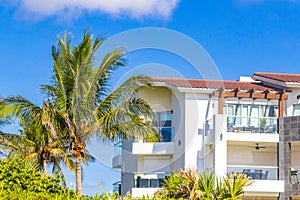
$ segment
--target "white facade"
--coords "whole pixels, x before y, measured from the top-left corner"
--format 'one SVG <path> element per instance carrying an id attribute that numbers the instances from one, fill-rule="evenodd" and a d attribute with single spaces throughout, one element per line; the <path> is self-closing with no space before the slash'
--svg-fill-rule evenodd
<path id="1" fill-rule="evenodd" d="M 231 172 L 244 172 L 253 178 L 254 184 L 245 189 L 245 196 L 253 196 L 273 198 L 278 196 L 284 189 L 284 184 L 282 180 L 278 180 L 278 147 L 279 137 L 277 129 L 278 105 L 278 100 L 243 98 L 224 98 L 224 114 L 218 114 L 218 97 L 211 95 L 217 89 L 203 88 L 183 88 L 159 81 L 153 88 L 141 88 L 139 94 L 150 103 L 155 112 L 171 112 L 171 121 L 172 133 L 171 140 L 166 142 L 150 143 L 140 141 L 123 141 L 121 162 L 119 156 L 114 158 L 113 165 L 121 168 L 122 196 L 129 192 L 134 196 L 139 197 L 146 195 L 152 195 L 160 188 L 162 178 L 175 171 L 182 169 L 195 168 L 201 171 L 213 171 L 216 175 L 221 176 Z M 292 116 L 294 112 L 294 105 L 299 103 L 298 96 L 300 92 L 300 87 L 289 89 L 289 98 L 285 103 L 285 116 Z M 300 150 L 292 155 L 294 156 L 300 155 Z"/>

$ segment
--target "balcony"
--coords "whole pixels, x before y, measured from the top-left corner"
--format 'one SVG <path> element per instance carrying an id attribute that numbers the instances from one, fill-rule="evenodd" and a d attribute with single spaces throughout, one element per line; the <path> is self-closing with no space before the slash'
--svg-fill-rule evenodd
<path id="1" fill-rule="evenodd" d="M 112 167 L 116 169 L 121 169 L 122 163 L 122 156 L 121 155 L 117 155 L 113 157 L 112 162 Z"/>
<path id="2" fill-rule="evenodd" d="M 135 197 L 140 197 L 147 196 L 152 197 L 154 194 L 156 192 L 161 188 L 164 181 L 163 181 L 165 177 L 169 175 L 168 173 L 162 172 L 150 172 L 148 173 L 135 173 L 134 178 L 134 186 L 131 191 L 132 196 Z"/>
<path id="3" fill-rule="evenodd" d="M 232 165 L 228 165 L 227 172 L 230 173 L 244 173 L 254 181 L 252 185 L 247 187 L 244 189 L 245 193 L 246 196 L 250 196 L 254 195 L 258 193 L 262 195 L 271 196 L 278 196 L 280 192 L 284 192 L 284 181 L 282 180 L 278 180 L 278 167 L 276 166 L 250 166 Z"/>
<path id="4" fill-rule="evenodd" d="M 134 187 L 137 188 L 161 188 L 163 183 L 163 179 L 169 175 L 169 173 L 163 172 L 151 172 L 147 173 L 143 172 L 144 173 L 135 173 L 134 178 L 135 178 L 134 183 Z"/>
<path id="5" fill-rule="evenodd" d="M 276 166 L 251 166 L 233 165 L 228 165 L 227 172 L 230 173 L 243 173 L 245 174 L 253 180 L 278 180 L 278 167 Z"/>
<path id="6" fill-rule="evenodd" d="M 141 155 L 173 155 L 174 153 L 174 142 L 162 142 L 154 143 L 140 142 L 136 142 L 132 144 L 132 154 Z"/>
<path id="7" fill-rule="evenodd" d="M 279 118 L 273 117 L 254 117 L 248 116 L 250 117 L 231 116 L 227 116 L 227 132 L 250 133 L 263 133 L 276 134 L 278 133 L 277 126 L 277 119 Z"/>

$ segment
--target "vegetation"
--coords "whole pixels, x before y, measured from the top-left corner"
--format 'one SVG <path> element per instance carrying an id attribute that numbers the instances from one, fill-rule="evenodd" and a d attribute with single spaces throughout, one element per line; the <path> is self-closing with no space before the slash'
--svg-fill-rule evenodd
<path id="1" fill-rule="evenodd" d="M 209 173 L 205 172 L 199 174 L 196 170 L 190 169 L 189 170 L 183 171 L 173 174 L 165 180 L 165 184 L 162 189 L 156 195 L 157 198 L 173 198 L 177 199 L 208 200 L 216 199 L 233 200 L 240 200 L 243 193 L 243 188 L 252 184 L 253 182 L 246 175 L 242 174 L 227 175 L 226 177 L 222 178 L 216 177 L 213 173 Z"/>
<path id="2" fill-rule="evenodd" d="M 112 74 L 119 66 L 125 66 L 123 56 L 125 52 L 119 48 L 107 53 L 98 68 L 94 68 L 95 53 L 104 41 L 98 38 L 94 40 L 89 31 L 84 31 L 83 40 L 77 45 L 71 47 L 71 38 L 67 33 L 58 38 L 58 45 L 52 47 L 53 67 L 53 76 L 51 85 L 42 85 L 42 91 L 46 94 L 47 98 L 41 107 L 20 96 L 14 96 L 0 99 L 0 119 L 18 118 L 22 129 L 20 134 L 1 133 L 0 138 L 0 147 L 4 152 L 7 158 L 15 159 L 20 158 L 31 162 L 47 175 L 47 166 L 50 164 L 64 176 L 59 164 L 64 164 L 75 172 L 76 182 L 76 193 L 82 197 L 82 162 L 87 163 L 93 159 L 86 149 L 86 144 L 92 136 L 96 135 L 102 140 L 113 140 L 121 136 L 123 139 L 138 137 L 148 138 L 152 140 L 156 138 L 157 132 L 151 123 L 155 116 L 149 104 L 135 94 L 141 85 L 147 85 L 150 79 L 146 77 L 133 77 L 110 93 L 109 82 Z"/>
<path id="3" fill-rule="evenodd" d="M 12 161 L 7 159 L 5 160 L 0 160 L 0 197 L 4 199 L 9 199 L 12 197 L 16 197 L 13 199 L 26 199 L 26 197 L 36 197 L 36 199 L 49 199 L 54 198 L 58 196 L 63 197 L 67 197 L 71 198 L 76 197 L 75 191 L 67 189 L 61 185 L 62 178 L 57 174 L 54 177 L 50 176 L 44 176 L 38 169 L 38 168 L 30 163 L 24 162 L 20 160 Z"/>
<path id="4" fill-rule="evenodd" d="M 53 167 L 53 171 L 57 168 L 61 175 L 64 176 L 60 166 L 62 162 L 71 169 L 74 169 L 74 164 L 67 149 L 68 141 L 65 134 L 57 134 L 64 125 L 57 123 L 57 119 L 52 117 L 55 113 L 55 109 L 50 107 L 45 101 L 42 107 L 37 106 L 22 97 L 17 96 L 15 97 L 10 97 L 2 100 L 3 111 L 6 111 L 10 115 L 20 116 L 19 120 L 21 127 L 20 134 L 2 133 L 0 135 L 0 148 L 4 149 L 7 153 L 6 157 L 12 159 L 20 158 L 31 162 L 47 175 L 47 164 L 51 163 Z M 1 112 L 4 116 L 5 113 Z"/>

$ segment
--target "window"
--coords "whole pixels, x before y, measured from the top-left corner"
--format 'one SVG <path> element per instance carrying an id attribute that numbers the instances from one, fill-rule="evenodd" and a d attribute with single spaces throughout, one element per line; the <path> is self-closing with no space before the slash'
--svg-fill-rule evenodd
<path id="1" fill-rule="evenodd" d="M 159 133 L 163 136 L 162 137 L 161 142 L 168 142 L 172 141 L 173 137 L 172 132 L 172 115 L 171 111 L 167 111 L 165 112 L 158 112 L 156 113 L 157 117 L 157 122 L 153 124 L 158 128 Z"/>
<path id="2" fill-rule="evenodd" d="M 227 115 L 227 128 L 229 132 L 234 132 L 247 131 L 256 132 L 273 133 L 277 131 L 277 126 L 278 106 L 274 105 L 264 105 L 242 104 L 224 104 L 224 114 Z M 293 113 L 298 113 L 300 116 L 300 103 L 298 109 Z"/>
<path id="3" fill-rule="evenodd" d="M 300 116 L 300 104 L 295 104 L 293 107 L 293 116 Z"/>

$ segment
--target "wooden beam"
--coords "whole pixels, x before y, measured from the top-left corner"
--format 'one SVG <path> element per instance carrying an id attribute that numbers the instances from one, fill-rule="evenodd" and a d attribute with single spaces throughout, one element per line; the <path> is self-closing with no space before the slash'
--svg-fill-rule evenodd
<path id="1" fill-rule="evenodd" d="M 270 93 L 262 92 L 264 93 L 250 92 L 241 92 L 229 91 L 225 91 L 227 92 L 222 92 L 223 97 L 226 98 L 245 98 L 262 99 L 275 100 L 279 100 L 280 98 L 283 100 L 287 100 L 288 98 L 288 94 L 284 93 L 283 94 L 277 93 Z M 215 96 L 220 96 L 220 92 L 218 91 L 216 91 L 212 94 Z"/>
<path id="2" fill-rule="evenodd" d="M 224 89 L 222 87 L 220 90 L 219 88 L 218 95 L 219 93 L 218 98 L 218 114 L 223 115 L 221 114 L 225 114 L 223 113 L 224 107 L 224 97 L 223 93 Z"/>
<path id="3" fill-rule="evenodd" d="M 279 117 L 284 117 L 284 102 L 286 102 L 282 99 L 282 95 L 284 94 L 279 94 L 281 95 L 278 101 L 279 109 Z"/>

